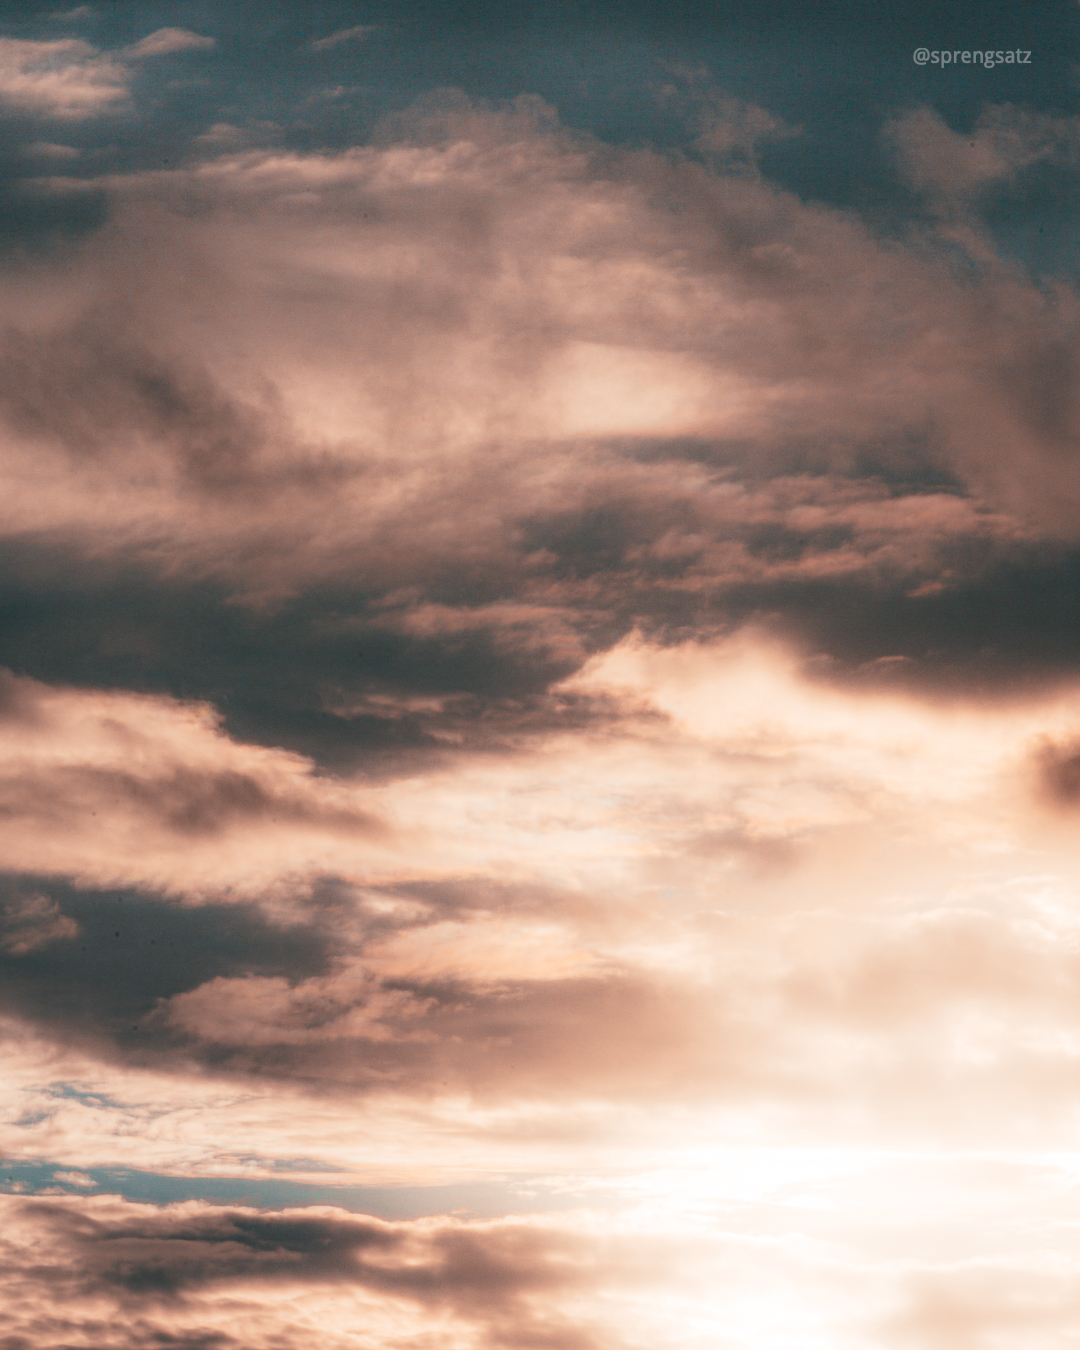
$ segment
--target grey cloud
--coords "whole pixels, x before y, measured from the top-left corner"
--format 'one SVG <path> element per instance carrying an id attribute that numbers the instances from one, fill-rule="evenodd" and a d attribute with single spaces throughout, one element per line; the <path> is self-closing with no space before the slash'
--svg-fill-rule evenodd
<path id="1" fill-rule="evenodd" d="M 989 105 L 984 108 L 970 136 L 954 132 L 936 111 L 927 106 L 911 110 L 887 125 L 885 133 L 898 152 L 902 168 L 916 187 L 935 195 L 941 203 L 960 203 L 993 185 L 1013 182 L 1025 169 L 1048 161 L 1063 169 L 1080 165 L 1080 120 L 1074 117 L 1060 117 L 1006 105 Z"/>
<path id="2" fill-rule="evenodd" d="M 176 582 L 162 584 L 141 568 L 80 565 L 66 552 L 29 548 L 7 553 L 7 586 L 0 585 L 0 661 L 44 681 L 182 695 L 216 702 L 230 731 L 242 739 L 301 751 L 331 770 L 381 773 L 424 757 L 441 757 L 448 747 L 433 734 L 445 729 L 468 741 L 510 742 L 521 730 L 554 722 L 582 725 L 590 711 L 584 700 L 562 700 L 558 709 L 543 694 L 550 682 L 570 672 L 577 662 L 495 643 L 483 625 L 443 635 L 393 631 L 370 597 L 343 589 L 312 591 L 295 600 L 258 612 L 231 603 L 219 586 Z M 471 576 L 447 579 L 427 591 L 447 603 L 499 597 L 498 581 L 485 588 Z M 33 717 L 36 704 L 24 685 L 10 679 L 2 686 L 14 717 Z M 625 632 L 629 619 L 611 617 L 606 631 Z"/>
<path id="3" fill-rule="evenodd" d="M 655 1091 L 695 1097 L 703 1080 L 744 1092 L 756 1074 L 728 1025 L 733 1009 L 702 1006 L 700 998 L 664 980 L 607 967 L 583 979 L 384 974 L 363 953 L 397 935 L 422 935 L 426 926 L 448 920 L 466 925 L 494 908 L 507 918 L 527 923 L 582 909 L 571 897 L 467 883 L 389 891 L 386 909 L 358 907 L 355 889 L 324 882 L 291 906 L 292 917 L 274 922 L 258 904 L 205 903 L 189 908 L 140 892 L 77 889 L 51 878 L 11 877 L 0 919 L 13 941 L 0 944 L 4 1009 L 57 1039 L 135 1064 L 190 1067 L 241 1078 L 278 1079 L 334 1092 L 431 1091 L 443 1085 L 487 1101 L 579 1087 L 631 1098 Z M 592 920 L 601 928 L 607 921 L 599 907 Z M 40 897 L 30 915 L 26 897 Z"/>
<path id="4" fill-rule="evenodd" d="M 1074 744 L 1062 744 L 1047 740 L 1034 753 L 1037 784 L 1045 798 L 1058 807 L 1073 808 L 1080 800 L 1080 747 Z"/>
<path id="5" fill-rule="evenodd" d="M 12 335 L 7 414 L 14 430 L 99 459 L 148 444 L 180 487 L 237 500 L 234 540 L 191 536 L 196 506 L 179 496 L 153 541 L 124 543 L 152 566 L 210 575 L 249 596 L 256 585 L 279 595 L 354 579 L 390 624 L 427 605 L 511 599 L 530 610 L 540 644 L 555 612 L 576 658 L 637 623 L 708 624 L 758 587 L 763 613 L 794 587 L 882 592 L 882 604 L 929 586 L 956 589 L 1036 548 L 1040 527 L 991 509 L 978 493 L 997 494 L 1018 509 L 1061 513 L 1062 505 L 1028 501 L 1044 465 L 1070 440 L 1074 411 L 1062 391 L 1072 359 L 1068 314 L 995 273 L 972 292 L 942 262 L 884 247 L 849 218 L 801 206 L 759 182 L 717 177 L 652 156 L 604 156 L 551 129 L 532 105 L 500 113 L 469 108 L 414 112 L 396 132 L 413 138 L 377 153 L 415 154 L 417 141 L 445 154 L 456 135 L 481 138 L 496 162 L 491 181 L 447 174 L 426 185 L 375 186 L 370 150 L 334 159 L 237 157 L 189 174 L 155 175 L 113 188 L 131 202 L 93 252 L 106 278 L 115 276 L 118 252 L 172 304 L 176 327 L 168 345 L 133 296 L 132 334 L 119 345 L 116 319 L 100 311 L 48 336 Z M 151 199 L 157 228 L 212 269 L 230 229 L 264 249 L 280 283 L 276 291 L 228 278 L 236 313 L 212 340 L 226 351 L 260 315 L 293 314 L 307 329 L 309 306 L 327 321 L 310 335 L 331 367 L 352 364 L 407 443 L 421 432 L 415 409 L 460 403 L 446 348 L 477 328 L 500 340 L 490 396 L 512 408 L 453 463 L 410 475 L 394 509 L 366 514 L 395 481 L 363 444 L 299 441 L 278 393 L 252 403 L 201 373 L 187 304 L 156 258 L 130 248 Z M 531 377 L 575 341 L 690 355 L 713 371 L 730 368 L 755 381 L 820 383 L 803 432 L 794 433 L 795 407 L 746 437 L 525 437 L 511 410 Z M 570 251 L 598 296 L 568 316 L 541 290 L 542 324 L 499 298 L 499 252 L 526 248 L 514 194 L 535 192 L 499 167 L 514 136 L 537 157 L 537 178 L 573 202 L 595 200 L 600 221 L 607 206 L 597 175 L 603 167 L 647 236 L 632 240 L 621 226 L 596 227 Z M 276 259 L 276 230 L 303 247 L 309 232 L 326 227 L 361 249 L 415 247 L 453 267 L 395 279 L 350 276 L 332 295 L 324 268 Z M 681 324 L 646 289 L 630 309 L 603 290 L 605 269 L 639 264 L 649 245 L 682 247 L 696 284 L 717 289 L 712 308 L 671 295 Z M 973 382 L 1032 438 L 1033 473 L 1020 480 L 1003 455 L 974 455 L 975 432 L 963 422 Z M 844 286 L 845 324 L 827 319 L 839 257 L 850 257 L 859 284 Z M 716 317 L 720 303 L 760 309 L 771 339 Z M 530 487 L 537 455 L 552 465 L 540 501 Z M 948 349 L 928 376 L 924 344 L 944 340 Z M 391 352 L 415 372 L 404 383 L 386 366 Z M 970 343 L 976 321 L 983 329 L 982 354 Z M 488 624 L 488 635 L 505 644 L 510 631 Z M 317 173 L 318 189 L 288 195 Z M 185 198 L 198 223 L 180 224 Z"/>
<path id="6" fill-rule="evenodd" d="M 269 486 L 254 463 L 258 450 L 280 433 L 263 411 L 239 406 L 216 389 L 211 379 L 197 368 L 188 371 L 143 349 L 122 347 L 112 336 L 113 320 L 103 315 L 67 333 L 44 337 L 9 330 L 4 345 L 0 411 L 12 427 L 32 440 L 56 444 L 81 459 L 100 460 L 123 459 L 125 451 L 166 449 L 180 470 L 182 482 L 198 489 L 225 491 L 242 486 L 246 492 L 260 492 Z"/>
<path id="7" fill-rule="evenodd" d="M 130 810 L 148 828 L 184 838 L 206 838 L 221 834 L 238 825 L 262 823 L 275 827 L 306 823 L 331 832 L 377 836 L 385 828 L 371 816 L 356 810 L 326 808 L 272 789 L 253 775 L 235 771 L 203 771 L 167 766 L 150 776 L 89 767 L 66 767 L 0 775 L 0 820 L 34 822 L 57 826 L 77 823 L 91 807 Z"/>
<path id="8" fill-rule="evenodd" d="M 3 991 L 0 1000 L 6 1010 L 39 1025 L 55 1038 L 95 1046 L 109 1054 L 111 1045 L 136 1056 L 155 1053 L 154 1030 L 143 1025 L 161 1000 L 222 975 L 253 973 L 299 981 L 329 970 L 332 924 L 273 923 L 257 906 L 215 902 L 191 909 L 134 891 L 77 889 L 55 878 L 7 876 L 3 879 L 2 924 L 13 940 L 2 945 Z M 156 1043 L 156 1054 L 168 1055 L 168 1040 Z M 27 897 L 40 898 L 28 914 Z"/>
<path id="9" fill-rule="evenodd" d="M 478 1102 L 537 1098 L 582 1090 L 628 1101 L 659 1093 L 694 1099 L 708 1080 L 711 1091 L 746 1091 L 756 1072 L 724 1024 L 728 1008 L 701 1020 L 705 1011 L 694 997 L 634 975 L 613 972 L 590 979 L 533 981 L 511 978 L 477 986 L 463 979 L 385 979 L 364 989 L 354 979 L 351 1003 L 319 1014 L 363 1011 L 365 998 L 372 999 L 383 1037 L 336 1033 L 332 1022 L 300 1039 L 268 1025 L 260 1044 L 213 1011 L 226 992 L 207 987 L 206 1027 L 199 1037 L 178 1026 L 173 1039 L 194 1061 L 228 1075 L 274 1077 L 360 1093 L 387 1090 L 427 1093 L 437 1089 L 462 1091 Z M 382 991 L 393 996 L 388 1011 L 380 1009 Z M 157 1034 L 163 1019 L 159 1013 L 148 1029 Z M 294 998 L 301 1006 L 306 991 L 300 986 Z"/>
<path id="10" fill-rule="evenodd" d="M 545 1350 L 592 1350 L 601 1342 L 552 1304 L 591 1284 L 600 1272 L 589 1242 L 564 1230 L 511 1222 L 471 1225 L 450 1219 L 424 1223 L 390 1223 L 324 1208 L 267 1213 L 191 1202 L 162 1211 L 112 1200 L 86 1205 L 40 1201 L 17 1203 L 10 1216 L 20 1239 L 35 1235 L 47 1239 L 53 1259 L 41 1262 L 9 1241 L 12 1269 L 22 1281 L 22 1309 L 6 1314 L 10 1345 L 19 1343 L 19 1324 L 29 1329 L 25 1310 L 41 1300 L 51 1308 L 44 1324 L 92 1337 L 96 1325 L 83 1300 L 112 1298 L 115 1310 L 109 1343 L 190 1347 L 233 1345 L 240 1318 L 272 1290 L 350 1287 L 366 1292 L 408 1320 L 408 1310 L 448 1314 L 485 1346 Z M 284 1307 L 274 1306 L 270 1314 L 273 1345 L 308 1346 L 311 1332 Z M 222 1326 L 221 1305 L 211 1300 L 218 1289 L 229 1292 L 231 1309 Z M 182 1323 L 202 1313 L 204 1329 Z"/>

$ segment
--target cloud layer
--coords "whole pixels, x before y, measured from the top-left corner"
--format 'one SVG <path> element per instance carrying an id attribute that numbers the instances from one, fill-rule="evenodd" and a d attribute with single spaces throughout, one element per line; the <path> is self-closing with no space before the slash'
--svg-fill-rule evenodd
<path id="1" fill-rule="evenodd" d="M 215 120 L 169 162 L 123 168 L 85 132 L 95 117 L 129 118 L 172 58 L 217 60 L 219 39 L 172 27 L 110 40 L 0 38 L 0 104 L 26 133 L 36 177 L 19 190 L 42 211 L 101 209 L 101 225 L 0 265 L 0 1059 L 4 1348 L 401 1346 L 416 1350 L 827 1347 L 1066 1346 L 1071 1327 L 1075 1102 L 1080 685 L 1075 287 L 1036 277 L 1003 251 L 988 219 L 996 204 L 1076 165 L 1077 118 L 991 102 L 965 135 L 928 106 L 889 115 L 879 141 L 912 211 L 903 228 L 780 188 L 765 175 L 769 145 L 793 154 L 811 130 L 676 67 L 658 99 L 690 124 L 684 153 L 625 147 L 567 128 L 539 97 L 493 106 L 447 90 L 388 114 L 362 143 L 288 145 L 268 119 Z M 400 1222 L 328 1205 L 274 1212 L 243 1204 L 142 1205 L 103 1192 L 128 1170 L 178 1184 L 227 1179 L 355 1188 L 484 1188 L 500 1218 L 457 1212 Z M 364 60 L 369 32 L 335 16 L 292 48 L 321 64 Z"/>

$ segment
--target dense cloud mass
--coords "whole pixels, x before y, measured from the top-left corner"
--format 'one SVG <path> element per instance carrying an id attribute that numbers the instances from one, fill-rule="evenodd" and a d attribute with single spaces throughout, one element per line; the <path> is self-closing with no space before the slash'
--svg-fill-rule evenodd
<path id="1" fill-rule="evenodd" d="M 1075 1334 L 1080 774 L 1080 321 L 1075 244 L 1080 113 L 1068 60 L 1080 18 L 1046 5 L 1037 67 L 915 66 L 918 42 L 982 46 L 945 19 L 823 16 L 820 35 L 780 4 L 775 26 L 730 12 L 566 16 L 404 13 L 340 2 L 291 16 L 266 5 L 0 15 L 0 79 L 0 1350 L 796 1350 L 1064 1350 Z M 865 28 L 883 62 L 875 96 L 834 64 Z"/>

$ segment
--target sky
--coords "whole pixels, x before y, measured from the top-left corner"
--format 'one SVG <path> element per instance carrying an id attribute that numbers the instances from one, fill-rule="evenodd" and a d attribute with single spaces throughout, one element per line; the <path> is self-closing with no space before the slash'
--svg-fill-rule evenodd
<path id="1" fill-rule="evenodd" d="M 1076 1350 L 1080 1296 L 1080 6 L 663 3 L 115 3 L 56 9 L 0 2 L 0 1350 Z"/>

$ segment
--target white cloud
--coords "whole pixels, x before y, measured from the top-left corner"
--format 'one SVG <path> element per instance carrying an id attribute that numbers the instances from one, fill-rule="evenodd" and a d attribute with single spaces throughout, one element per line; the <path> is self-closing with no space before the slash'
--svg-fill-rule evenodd
<path id="1" fill-rule="evenodd" d="M 124 55 L 135 59 L 168 54 L 189 50 L 210 49 L 216 45 L 215 39 L 178 28 L 166 27 L 155 31 L 126 49 Z"/>
<path id="2" fill-rule="evenodd" d="M 216 40 L 177 28 L 162 28 L 120 52 L 102 52 L 84 40 L 71 38 L 52 41 L 40 41 L 0 38 L 0 105 L 16 111 L 64 120 L 76 120 L 124 108 L 130 92 L 131 60 L 183 51 L 212 48 Z"/>
<path id="3" fill-rule="evenodd" d="M 53 1174 L 53 1179 L 61 1184 L 77 1186 L 81 1188 L 92 1188 L 97 1184 L 91 1177 L 84 1173 L 75 1171 L 58 1171 Z"/>
<path id="4" fill-rule="evenodd" d="M 324 38 L 313 41 L 311 45 L 313 50 L 320 51 L 326 50 L 347 41 L 358 40 L 363 40 L 371 33 L 377 30 L 378 25 L 359 25 L 338 31 Z"/>
<path id="5" fill-rule="evenodd" d="M 112 55 L 100 53 L 89 43 L 75 38 L 46 42 L 0 38 L 0 104 L 21 111 L 70 120 L 91 116 L 115 109 L 123 103 L 128 94 L 128 75 L 126 67 Z"/>
<path id="6" fill-rule="evenodd" d="M 1003 105 L 985 108 L 970 136 L 953 131 L 938 114 L 927 106 L 912 110 L 888 125 L 886 135 L 896 150 L 901 170 L 914 187 L 943 202 L 957 202 L 971 197 L 992 184 L 1007 184 L 1028 167 L 1038 163 L 1076 166 L 1080 157 L 1080 118 L 1074 116 L 1059 118 Z"/>

